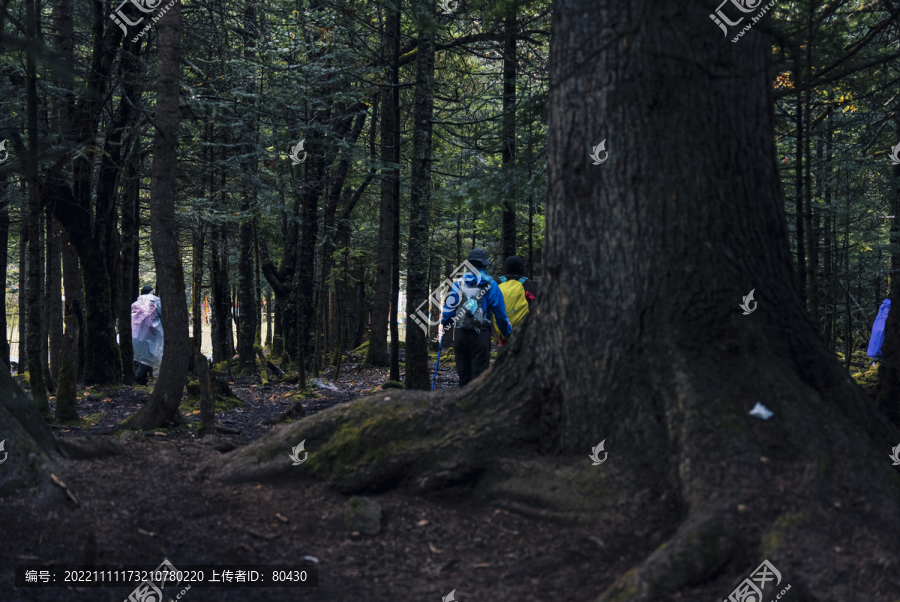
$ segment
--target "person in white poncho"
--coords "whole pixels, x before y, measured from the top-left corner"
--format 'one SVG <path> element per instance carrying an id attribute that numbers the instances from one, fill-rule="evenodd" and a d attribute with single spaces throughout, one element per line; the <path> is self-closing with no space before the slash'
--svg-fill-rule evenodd
<path id="1" fill-rule="evenodd" d="M 159 297 L 155 296 L 152 287 L 146 286 L 141 289 L 141 294 L 131 307 L 132 340 L 134 351 L 134 359 L 138 363 L 135 378 L 136 382 L 141 385 L 147 385 L 150 368 L 159 369 L 163 353 L 163 345 L 164 341 L 161 317 L 161 301 Z"/>

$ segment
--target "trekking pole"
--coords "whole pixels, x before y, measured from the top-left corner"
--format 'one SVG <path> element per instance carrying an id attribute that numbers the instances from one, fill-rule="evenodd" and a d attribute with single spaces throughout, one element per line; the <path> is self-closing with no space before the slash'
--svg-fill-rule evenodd
<path id="1" fill-rule="evenodd" d="M 443 334 L 440 338 L 439 346 L 439 350 L 435 366 L 434 372 L 431 389 L 433 392 L 435 385 L 436 377 L 442 348 Z"/>

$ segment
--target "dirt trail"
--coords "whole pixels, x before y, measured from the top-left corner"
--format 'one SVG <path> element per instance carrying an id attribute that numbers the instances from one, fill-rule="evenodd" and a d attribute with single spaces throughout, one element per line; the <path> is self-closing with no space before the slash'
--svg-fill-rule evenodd
<path id="1" fill-rule="evenodd" d="M 132 587 L 68 589 L 64 588 L 14 589 L 14 564 L 119 564 L 158 565 L 165 557 L 178 568 L 199 564 L 287 565 L 311 555 L 319 561 L 318 588 L 192 589 L 181 598 L 188 601 L 438 601 L 454 589 L 459 601 L 519 602 L 536 601 L 573 602 L 591 600 L 623 571 L 649 551 L 633 548 L 626 525 L 640 517 L 623 517 L 611 535 L 587 528 L 535 521 L 497 509 L 456 500 L 415 498 L 398 491 L 369 496 L 383 507 L 382 532 L 372 537 L 347 530 L 342 516 L 348 498 L 312 481 L 274 486 L 254 484 L 224 485 L 206 480 L 199 466 L 225 448 L 247 444 L 273 427 L 261 423 L 289 407 L 281 398 L 296 391 L 296 386 L 278 384 L 268 387 L 240 381 L 232 389 L 245 405 L 217 417 L 218 424 L 239 429 L 241 433 L 198 439 L 186 425 L 165 431 L 163 435 L 149 434 L 124 444 L 125 455 L 69 462 L 67 484 L 78 500 L 77 504 L 55 492 L 40 495 L 37 489 L 3 500 L 3 519 L 0 523 L 0 598 L 4 601 L 60 601 L 121 602 L 131 593 Z M 60 436 L 109 435 L 117 422 L 137 409 L 149 390 L 126 388 L 119 391 L 91 390 L 79 406 L 80 415 L 105 414 L 95 425 L 80 429 L 55 429 Z M 323 389 L 304 401 L 309 414 L 356 398 L 387 379 L 387 370 L 359 370 L 346 365 L 334 391 Z M 439 372 L 438 386 L 456 386 L 454 369 Z M 180 589 L 166 588 L 164 600 L 174 600 Z M 728 593 L 728 583 L 712 589 Z M 321 375 L 330 383 L 330 369 Z"/>

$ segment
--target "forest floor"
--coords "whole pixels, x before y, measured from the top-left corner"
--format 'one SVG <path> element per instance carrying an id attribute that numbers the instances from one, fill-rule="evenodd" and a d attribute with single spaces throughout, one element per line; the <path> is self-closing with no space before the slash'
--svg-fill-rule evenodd
<path id="1" fill-rule="evenodd" d="M 414 497 L 399 490 L 368 496 L 383 508 L 382 531 L 372 537 L 347 529 L 343 517 L 348 498 L 321 483 L 312 486 L 247 484 L 227 485 L 207 480 L 199 468 L 210 458 L 257 439 L 273 427 L 263 423 L 289 407 L 285 398 L 297 395 L 296 385 L 274 384 L 267 388 L 241 378 L 231 388 L 243 403 L 217 415 L 217 423 L 241 432 L 197 438 L 193 424 L 134 435 L 124 445 L 124 455 L 67 462 L 66 485 L 78 501 L 46 495 L 36 488 L 4 500 L 0 533 L 0 600 L 61 601 L 122 602 L 134 587 L 74 588 L 13 588 L 13 565 L 106 564 L 158 566 L 165 557 L 181 571 L 200 564 L 294 565 L 317 563 L 318 588 L 165 588 L 163 600 L 212 601 L 282 601 L 437 602 L 453 590 L 458 601 L 525 602 L 587 602 L 653 550 L 633 541 L 629 527 L 643 518 L 627 507 L 614 528 L 601 531 L 534 520 L 502 510 L 458 500 Z M 80 425 L 56 425 L 57 436 L 111 436 L 118 422 L 139 409 L 151 390 L 148 386 L 115 389 L 93 388 L 84 391 L 79 402 Z M 308 415 L 372 392 L 388 379 L 388 370 L 345 365 L 335 390 L 319 389 L 303 400 Z M 455 387 L 458 380 L 451 361 L 438 375 L 438 386 Z M 695 592 L 726 596 L 732 585 L 720 580 Z M 333 369 L 320 375 L 329 384 Z M 184 416 L 191 422 L 193 410 L 187 409 Z"/>

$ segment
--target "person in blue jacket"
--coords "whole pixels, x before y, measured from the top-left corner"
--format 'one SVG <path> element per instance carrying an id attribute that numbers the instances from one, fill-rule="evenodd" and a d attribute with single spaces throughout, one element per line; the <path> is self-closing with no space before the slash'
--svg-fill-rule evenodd
<path id="1" fill-rule="evenodd" d="M 884 338 L 885 323 L 890 309 L 890 299 L 885 299 L 882 303 L 872 329 L 869 346 L 868 345 L 867 355 L 876 361 L 880 361 L 882 353 L 882 346 Z"/>
<path id="2" fill-rule="evenodd" d="M 471 251 L 468 260 L 478 273 L 469 271 L 454 283 L 443 308 L 441 323 L 446 326 L 455 325 L 454 348 L 460 389 L 489 368 L 491 334 L 495 320 L 503 337 L 508 338 L 512 330 L 507 315 L 503 296 L 497 284 L 486 271 L 489 264 L 489 257 L 484 249 L 476 248 Z"/>

